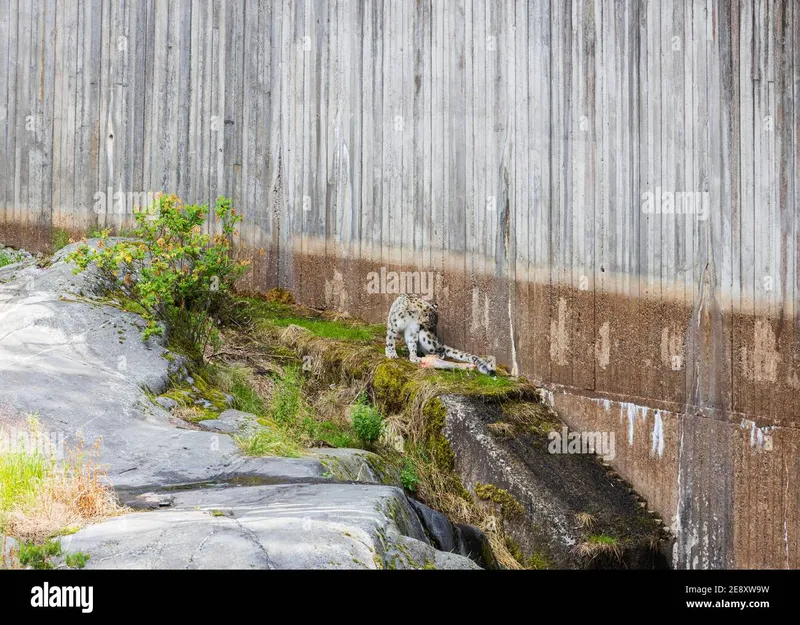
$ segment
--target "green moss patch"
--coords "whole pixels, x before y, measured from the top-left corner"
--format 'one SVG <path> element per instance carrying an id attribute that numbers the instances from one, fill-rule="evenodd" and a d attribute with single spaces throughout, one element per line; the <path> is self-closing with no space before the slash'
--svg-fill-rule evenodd
<path id="1" fill-rule="evenodd" d="M 336 319 L 323 313 L 297 306 L 293 302 L 293 298 L 277 296 L 273 298 L 261 299 L 253 297 L 244 298 L 248 305 L 247 310 L 253 324 L 261 328 L 268 328 L 272 327 L 283 328 L 293 325 L 305 328 L 317 337 L 350 342 L 367 343 L 382 339 L 385 335 L 385 326 L 364 324 L 359 322 L 346 319 Z"/>
<path id="2" fill-rule="evenodd" d="M 0 268 L 22 261 L 23 257 L 21 253 L 17 252 L 13 252 L 9 250 L 4 250 L 0 249 Z"/>
<path id="3" fill-rule="evenodd" d="M 175 401 L 178 406 L 176 410 L 176 415 L 185 420 L 191 422 L 214 419 L 218 418 L 219 414 L 230 407 L 229 399 L 226 394 L 211 384 L 198 372 L 193 377 L 194 383 L 190 384 L 185 381 L 176 382 L 166 391 L 161 396 Z"/>
<path id="4" fill-rule="evenodd" d="M 484 484 L 477 482 L 475 486 L 475 493 L 478 498 L 484 500 L 491 501 L 499 505 L 504 515 L 509 516 L 524 516 L 525 510 L 521 503 L 507 491 L 491 484 Z"/>

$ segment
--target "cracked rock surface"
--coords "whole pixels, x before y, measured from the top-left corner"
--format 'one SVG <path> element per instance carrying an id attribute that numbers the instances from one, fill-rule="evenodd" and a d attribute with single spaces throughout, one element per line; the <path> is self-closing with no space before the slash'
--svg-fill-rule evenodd
<path id="1" fill-rule="evenodd" d="M 402 491 L 392 486 L 330 483 L 225 487 L 186 491 L 178 494 L 169 510 L 129 514 L 89 527 L 63 539 L 62 544 L 67 551 L 84 551 L 92 554 L 87 568 L 151 568 L 358 569 L 480 568 L 462 555 L 435 550 Z"/>

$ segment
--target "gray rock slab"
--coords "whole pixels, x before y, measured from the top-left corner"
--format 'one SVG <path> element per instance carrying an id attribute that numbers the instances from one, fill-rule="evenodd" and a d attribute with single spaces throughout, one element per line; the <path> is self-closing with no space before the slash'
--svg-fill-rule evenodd
<path id="1" fill-rule="evenodd" d="M 162 396 L 155 399 L 155 403 L 165 410 L 170 411 L 178 406 L 178 402 L 171 398 Z"/>
<path id="2" fill-rule="evenodd" d="M 62 547 L 69 552 L 81 551 L 91 555 L 87 568 L 106 569 L 366 569 L 386 568 L 409 569 L 434 568 L 479 569 L 477 565 L 466 557 L 438 551 L 432 546 L 403 492 L 396 487 L 352 484 L 294 484 L 286 485 L 199 489 L 177 492 L 171 508 L 122 516 L 86 528 L 62 539 Z"/>
<path id="3" fill-rule="evenodd" d="M 233 425 L 222 421 L 218 419 L 208 419 L 197 422 L 197 425 L 204 430 L 228 434 L 234 434 L 237 432 L 237 428 Z"/>

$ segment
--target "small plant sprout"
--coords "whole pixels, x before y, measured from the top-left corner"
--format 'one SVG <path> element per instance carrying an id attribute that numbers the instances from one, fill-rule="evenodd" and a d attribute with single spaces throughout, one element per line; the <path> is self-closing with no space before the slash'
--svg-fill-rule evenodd
<path id="1" fill-rule="evenodd" d="M 351 409 L 351 417 L 353 428 L 358 436 L 364 441 L 368 443 L 374 443 L 382 434 L 384 426 L 384 418 L 374 406 L 368 403 L 364 395 L 361 394 Z"/>

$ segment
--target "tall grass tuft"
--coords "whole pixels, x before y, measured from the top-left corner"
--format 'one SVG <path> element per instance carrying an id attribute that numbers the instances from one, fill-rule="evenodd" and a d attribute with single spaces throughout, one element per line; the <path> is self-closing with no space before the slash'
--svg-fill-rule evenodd
<path id="1" fill-rule="evenodd" d="M 105 478 L 105 468 L 98 464 L 99 440 L 87 450 L 82 444 L 66 451 L 64 459 L 60 461 L 37 450 L 21 450 L 0 454 L 0 532 L 21 540 L 39 544 L 52 537 L 75 531 L 83 526 L 123 512 Z"/>

